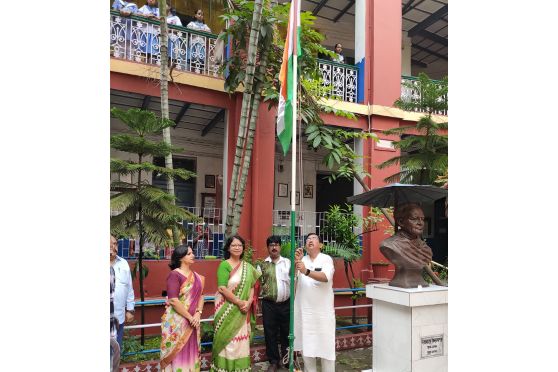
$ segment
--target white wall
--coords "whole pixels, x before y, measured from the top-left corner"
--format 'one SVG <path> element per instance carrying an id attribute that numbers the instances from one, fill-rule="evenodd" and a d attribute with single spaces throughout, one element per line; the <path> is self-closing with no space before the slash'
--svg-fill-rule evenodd
<path id="1" fill-rule="evenodd" d="M 309 160 L 303 160 L 303 172 L 302 176 L 297 172 L 297 187 L 296 191 L 300 191 L 300 205 L 296 206 L 296 210 L 315 211 L 316 207 L 316 165 L 315 161 Z M 290 156 L 282 162 L 283 166 L 283 172 L 278 172 L 278 166 L 282 157 L 282 155 L 276 153 L 275 169 L 274 202 L 274 210 L 290 210 L 291 175 L 291 161 Z M 303 180 L 303 185 L 312 185 L 313 191 L 312 198 L 304 198 L 303 193 L 300 187 L 300 180 Z M 284 183 L 288 184 L 289 193 L 289 197 L 278 197 L 278 183 Z"/>

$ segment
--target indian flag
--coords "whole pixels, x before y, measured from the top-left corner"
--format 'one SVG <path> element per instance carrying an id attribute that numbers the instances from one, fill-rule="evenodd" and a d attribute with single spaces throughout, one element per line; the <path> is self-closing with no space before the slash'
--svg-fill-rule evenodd
<path id="1" fill-rule="evenodd" d="M 295 71 L 296 67 L 292 52 L 296 49 L 296 56 L 301 56 L 300 41 L 300 0 L 292 0 L 291 5 L 287 33 L 279 79 L 281 84 L 280 89 L 277 123 L 277 135 L 281 144 L 284 154 L 288 152 L 292 138 L 293 132 L 293 128 L 295 128 L 295 119 L 293 113 L 293 105 L 296 105 L 296 89 L 297 83 L 295 80 Z"/>

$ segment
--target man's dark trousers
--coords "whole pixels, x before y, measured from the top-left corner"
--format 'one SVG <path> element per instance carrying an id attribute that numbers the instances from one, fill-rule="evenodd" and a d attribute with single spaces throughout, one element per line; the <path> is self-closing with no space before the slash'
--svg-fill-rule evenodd
<path id="1" fill-rule="evenodd" d="M 262 302 L 262 307 L 264 331 L 266 346 L 266 352 L 269 363 L 281 366 L 282 364 L 279 353 L 278 345 L 281 344 L 281 354 L 282 356 L 286 355 L 286 350 L 289 345 L 288 342 L 290 316 L 289 299 L 283 302 L 277 303 L 276 302 L 264 299 Z"/>

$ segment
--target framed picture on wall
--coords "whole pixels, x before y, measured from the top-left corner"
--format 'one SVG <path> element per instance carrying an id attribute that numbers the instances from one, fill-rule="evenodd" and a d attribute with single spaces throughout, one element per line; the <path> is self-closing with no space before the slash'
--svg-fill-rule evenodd
<path id="1" fill-rule="evenodd" d="M 277 196 L 280 197 L 287 197 L 288 195 L 288 184 L 284 183 L 278 183 L 278 187 Z"/>
<path id="2" fill-rule="evenodd" d="M 304 185 L 303 197 L 306 198 L 313 198 L 313 185 L 307 184 L 308 185 Z"/>
<path id="3" fill-rule="evenodd" d="M 215 175 L 205 175 L 205 188 L 215 188 Z"/>

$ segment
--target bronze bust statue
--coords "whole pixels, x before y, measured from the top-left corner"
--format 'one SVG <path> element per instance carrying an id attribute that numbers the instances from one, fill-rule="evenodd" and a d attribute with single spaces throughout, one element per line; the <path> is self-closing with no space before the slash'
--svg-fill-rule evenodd
<path id="1" fill-rule="evenodd" d="M 397 208 L 394 213 L 394 217 L 401 229 L 391 237 L 386 239 L 380 243 L 380 251 L 395 267 L 395 275 L 388 285 L 405 288 L 415 288 L 419 286 L 427 287 L 428 283 L 422 278 L 422 269 L 432 261 L 432 249 L 421 239 L 424 226 L 424 214 L 422 209 L 418 204 L 408 203 Z"/>

